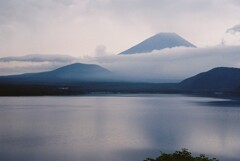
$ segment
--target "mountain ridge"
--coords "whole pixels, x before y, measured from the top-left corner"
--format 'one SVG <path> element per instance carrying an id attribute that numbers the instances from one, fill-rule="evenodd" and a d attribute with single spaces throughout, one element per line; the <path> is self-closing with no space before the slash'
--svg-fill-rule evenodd
<path id="1" fill-rule="evenodd" d="M 51 71 L 35 73 L 26 73 L 17 75 L 3 76 L 0 77 L 0 83 L 5 83 L 9 82 L 16 83 L 25 83 L 23 84 L 32 83 L 40 83 L 38 84 L 45 83 L 64 82 L 85 81 L 96 81 L 96 82 L 110 79 L 113 73 L 110 71 L 98 65 L 92 64 L 75 63 L 73 64 L 67 65 Z"/>
<path id="2" fill-rule="evenodd" d="M 208 71 L 200 73 L 196 75 L 186 79 L 179 83 L 151 83 L 136 81 L 135 82 L 123 79 L 110 71 L 100 66 L 93 64 L 88 64 L 74 63 L 48 72 L 34 73 L 28 73 L 20 75 L 4 76 L 0 76 L 0 90 L 1 88 L 0 96 L 15 95 L 74 95 L 100 92 L 105 93 L 182 93 L 213 94 L 217 93 L 230 94 L 240 94 L 240 69 L 238 68 L 220 67 L 214 68 Z"/>
<path id="3" fill-rule="evenodd" d="M 240 87 L 240 70 L 239 68 L 225 67 L 217 67 L 208 71 L 200 73 L 192 77 L 186 79 L 179 83 L 179 87 L 182 89 L 196 91 L 233 91 Z"/>

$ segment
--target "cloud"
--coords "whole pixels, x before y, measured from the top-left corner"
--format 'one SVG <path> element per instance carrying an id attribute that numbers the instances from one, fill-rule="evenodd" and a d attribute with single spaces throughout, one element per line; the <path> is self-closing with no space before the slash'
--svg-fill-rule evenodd
<path id="1" fill-rule="evenodd" d="M 71 57 L 73 56 L 63 55 L 46 55 L 36 54 L 32 54 L 34 55 L 29 55 L 18 57 L 4 57 L 0 58 L 0 62 L 11 62 L 15 61 L 18 62 L 16 61 L 25 62 L 66 62 L 64 63 L 72 62 L 78 58 Z"/>
<path id="2" fill-rule="evenodd" d="M 104 45 L 98 45 L 95 49 L 94 55 L 95 57 L 104 56 L 108 56 L 113 54 L 107 51 L 107 47 Z"/>
<path id="3" fill-rule="evenodd" d="M 222 40 L 222 45 L 240 45 L 240 24 L 236 25 L 226 30 L 225 34 Z"/>
<path id="4" fill-rule="evenodd" d="M 239 53 L 240 49 L 240 46 L 216 46 L 218 47 L 198 48 L 188 48 L 180 47 L 168 49 L 160 50 L 161 51 L 156 50 L 150 53 L 137 54 L 131 55 L 120 55 L 92 57 L 78 58 L 71 59 L 70 61 L 64 61 L 51 58 L 54 56 L 48 56 L 52 59 L 49 59 L 47 55 L 44 61 L 29 59 L 24 58 L 26 61 L 19 60 L 15 59 L 11 61 L 0 61 L 0 74 L 11 74 L 52 70 L 57 68 L 63 66 L 76 62 L 86 63 L 97 64 L 106 68 L 117 74 L 121 75 L 123 78 L 127 78 L 132 80 L 154 82 L 177 82 L 197 74 L 201 72 L 207 71 L 213 68 L 218 67 L 235 67 L 240 68 L 240 57 Z"/>
<path id="5" fill-rule="evenodd" d="M 122 55 L 103 57 L 89 59 L 84 61 L 90 63 L 96 63 L 124 76 L 129 77 L 136 80 L 153 81 L 158 82 L 176 82 L 192 76 L 197 74 L 201 72 L 207 71 L 213 68 L 218 67 L 240 67 L 240 57 L 239 53 L 240 49 L 240 46 L 235 46 L 229 47 L 217 46 L 219 47 L 203 48 L 175 48 L 156 51 L 149 53 L 134 55 Z"/>
<path id="6" fill-rule="evenodd" d="M 234 27 L 230 28 L 226 31 L 226 33 L 237 34 L 235 33 L 240 33 L 240 24 L 236 25 Z"/>
<path id="7" fill-rule="evenodd" d="M 55 62 L 26 62 L 16 61 L 12 61 L 10 62 L 1 62 L 0 65 L 0 75 L 13 75 L 27 73 L 31 73 L 47 71 L 59 68 L 60 67 L 66 65 L 65 63 Z"/>
<path id="8" fill-rule="evenodd" d="M 63 55 L 45 55 L 38 54 L 34 55 L 28 55 L 20 57 L 4 57 L 0 58 L 0 75 L 11 75 L 16 74 L 29 73 L 47 71 L 52 70 L 66 65 L 71 64 L 78 61 L 80 59 L 69 56 Z"/>

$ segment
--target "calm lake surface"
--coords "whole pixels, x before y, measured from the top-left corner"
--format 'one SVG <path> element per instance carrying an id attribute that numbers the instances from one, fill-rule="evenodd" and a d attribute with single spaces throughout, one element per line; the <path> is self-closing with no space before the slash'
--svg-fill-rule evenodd
<path id="1" fill-rule="evenodd" d="M 148 157 L 156 157 L 160 151 L 167 152 L 173 152 L 182 148 L 186 148 L 195 154 L 203 153 L 212 157 L 216 157 L 222 161 L 240 161 L 240 103 L 226 99 L 209 98 L 178 95 L 109 95 L 106 96 L 59 97 L 0 97 L 0 160 L 3 161 L 141 161 Z"/>

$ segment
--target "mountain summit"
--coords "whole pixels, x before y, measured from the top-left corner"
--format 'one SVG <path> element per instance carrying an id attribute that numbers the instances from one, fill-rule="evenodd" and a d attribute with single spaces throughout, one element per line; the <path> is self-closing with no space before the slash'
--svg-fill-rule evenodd
<path id="1" fill-rule="evenodd" d="M 108 70 L 98 65 L 92 64 L 85 64 L 79 63 L 75 63 L 57 69 L 49 72 L 45 72 L 45 74 L 56 77 L 56 78 L 67 79 L 82 80 L 87 79 L 85 80 L 91 79 L 95 80 L 94 79 L 98 80 L 99 78 L 103 78 L 106 76 L 111 74 L 112 73 Z"/>
<path id="2" fill-rule="evenodd" d="M 151 37 L 136 45 L 127 50 L 120 53 L 120 54 L 124 55 L 125 54 L 133 54 L 150 52 L 154 50 L 159 50 L 167 48 L 180 47 L 197 47 L 186 40 L 182 38 L 182 37 L 175 33 L 160 33 Z"/>

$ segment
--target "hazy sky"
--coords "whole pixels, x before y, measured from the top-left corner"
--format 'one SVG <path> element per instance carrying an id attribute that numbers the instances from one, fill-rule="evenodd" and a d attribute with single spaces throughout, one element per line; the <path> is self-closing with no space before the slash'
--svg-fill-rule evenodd
<path id="1" fill-rule="evenodd" d="M 148 37 L 159 32 L 175 32 L 194 44 L 199 47 L 213 46 L 221 44 L 236 43 L 236 37 L 231 38 L 237 34 L 231 31 L 237 31 L 239 35 L 240 13 L 240 0 L 0 0 L 0 57 L 9 56 L 17 56 L 29 54 L 66 54 L 78 57 L 85 55 L 94 55 L 107 53 L 110 54 L 116 54 L 126 49 Z M 235 41 L 227 41 L 228 38 Z"/>

